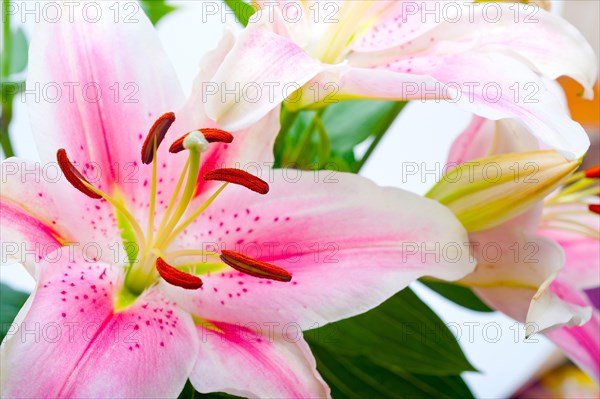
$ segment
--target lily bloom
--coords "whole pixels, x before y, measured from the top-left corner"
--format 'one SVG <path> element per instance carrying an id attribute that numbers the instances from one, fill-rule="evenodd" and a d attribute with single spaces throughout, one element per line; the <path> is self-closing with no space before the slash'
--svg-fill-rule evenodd
<path id="1" fill-rule="evenodd" d="M 261 8 L 234 42 L 229 41 L 222 49 L 227 55 L 208 83 L 205 98 L 207 115 L 226 128 L 235 129 L 247 126 L 284 102 L 289 111 L 321 107 L 344 99 L 448 100 L 471 112 L 491 119 L 520 118 L 538 138 L 570 159 L 580 158 L 590 144 L 583 129 L 569 117 L 548 81 L 566 74 L 583 85 L 586 98 L 592 97 L 597 73 L 594 52 L 582 35 L 563 19 L 533 5 L 503 3 L 438 1 L 343 1 L 330 2 L 306 1 L 255 2 Z"/>
<path id="2" fill-rule="evenodd" d="M 1 397 L 175 397 L 189 380 L 200 393 L 217 391 L 252 397 L 329 397 L 331 392 L 316 370 L 315 360 L 300 331 L 352 316 L 373 308 L 424 274 L 450 280 L 461 278 L 475 268 L 465 245 L 467 233 L 452 213 L 438 203 L 397 189 L 382 188 L 359 176 L 345 174 L 327 175 L 271 169 L 273 141 L 279 129 L 278 115 L 270 114 L 246 130 L 231 134 L 208 123 L 197 103 L 185 104 L 177 81 L 150 22 L 138 14 L 139 23 L 114 23 L 112 17 L 91 23 L 80 19 L 38 25 L 31 44 L 28 88 L 93 83 L 101 96 L 79 91 L 51 101 L 30 101 L 31 119 L 42 163 L 13 158 L 2 163 L 3 183 L 0 199 L 2 244 L 13 260 L 22 261 L 37 281 L 35 289 L 1 345 Z M 455 251 L 449 260 L 414 251 L 448 244 Z M 218 51 L 210 55 L 198 82 L 220 58 Z M 116 83 L 129 96 L 115 102 Z M 240 166 L 262 173 L 262 178 L 241 170 Z M 52 173 L 57 162 L 61 173 Z M 105 4 L 105 16 L 113 16 Z"/>
<path id="3" fill-rule="evenodd" d="M 544 197 L 536 196 L 540 199 L 526 211 L 508 221 L 486 230 L 470 234 L 478 264 L 476 271 L 459 282 L 469 286 L 490 306 L 525 324 L 529 334 L 542 332 L 561 348 L 579 366 L 598 381 L 600 377 L 600 207 L 588 200 L 599 193 L 600 166 L 571 176 L 566 181 L 567 185 Z M 492 155 L 516 152 L 515 156 L 539 148 L 537 141 L 522 124 L 514 121 L 492 121 L 476 117 L 471 124 L 454 143 L 449 156 L 449 162 L 459 164 Z M 529 177 L 532 186 L 539 185 L 545 174 L 539 163 L 531 162 L 526 168 L 536 171 Z M 514 166 L 509 173 L 514 177 Z"/>

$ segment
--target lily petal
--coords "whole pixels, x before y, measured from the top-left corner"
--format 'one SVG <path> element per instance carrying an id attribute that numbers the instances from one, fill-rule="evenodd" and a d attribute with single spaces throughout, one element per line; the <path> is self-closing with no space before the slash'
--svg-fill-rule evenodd
<path id="1" fill-rule="evenodd" d="M 105 263 L 88 263 L 81 255 L 65 250 L 58 253 L 58 261 L 43 264 L 36 289 L 28 305 L 17 318 L 20 322 L 2 344 L 1 359 L 2 370 L 0 384 L 2 396 L 27 398 L 36 397 L 173 397 L 179 394 L 194 364 L 198 347 L 198 340 L 192 318 L 156 289 L 148 291 L 128 308 L 115 312 L 115 301 L 123 276 L 122 269 Z"/>
<path id="2" fill-rule="evenodd" d="M 493 155 L 497 155 L 515 152 L 527 152 L 540 149 L 537 141 L 518 120 L 504 119 L 494 121 L 484 118 L 478 116 L 474 116 L 470 124 L 453 143 L 448 158 L 448 164 L 454 164 L 458 165 L 471 160 L 483 158 Z"/>
<path id="3" fill-rule="evenodd" d="M 302 337 L 302 332 L 295 326 L 283 326 L 271 324 L 271 329 L 263 330 L 264 326 L 248 325 L 243 326 L 208 321 L 198 326 L 198 333 L 202 342 L 197 362 L 190 376 L 190 380 L 196 389 L 201 393 L 222 392 L 234 395 L 252 398 L 323 398 L 330 397 L 330 390 L 316 369 L 316 362 L 308 346 Z"/>
<path id="4" fill-rule="evenodd" d="M 102 17 L 97 21 L 91 21 L 80 13 L 75 13 L 72 22 L 66 17 L 55 23 L 43 22 L 37 25 L 31 42 L 27 89 L 33 92 L 52 93 L 57 90 L 59 95 L 35 101 L 30 97 L 29 106 L 34 136 L 43 162 L 54 162 L 57 148 L 65 148 L 72 161 L 78 165 L 86 178 L 97 181 L 97 187 L 109 193 L 118 192 L 146 214 L 147 184 L 151 181 L 152 167 L 141 165 L 140 150 L 151 126 L 163 113 L 179 110 L 184 101 L 183 93 L 153 26 L 143 13 L 137 13 L 135 24 L 123 17 L 115 24 L 110 3 L 97 3 Z M 163 180 L 163 187 L 174 186 L 183 166 L 184 160 L 179 163 L 174 161 L 158 168 L 159 178 Z M 168 137 L 176 138 L 188 130 L 182 115 L 171 128 Z M 159 148 L 159 159 L 164 160 L 168 153 L 167 146 Z"/>
<path id="5" fill-rule="evenodd" d="M 531 233 L 531 226 L 539 220 L 540 206 L 494 229 L 471 235 L 471 242 L 474 247 L 478 264 L 475 272 L 460 281 L 472 288 L 487 303 L 492 307 L 519 321 L 531 323 L 527 328 L 529 333 L 540 332 L 562 325 L 582 325 L 590 319 L 590 308 L 564 301 L 551 290 L 550 286 L 562 269 L 564 262 L 564 254 L 560 246 L 553 240 Z"/>
<path id="6" fill-rule="evenodd" d="M 268 30 L 259 25 L 252 25 L 245 29 L 240 35 L 209 84 L 213 89 L 206 107 L 206 114 L 226 130 L 237 130 L 252 124 L 277 107 L 281 102 L 322 70 L 324 66 L 291 41 Z M 238 97 L 232 100 L 232 96 Z"/>
<path id="7" fill-rule="evenodd" d="M 600 336 L 600 321 L 596 314 L 588 323 L 583 326 L 577 327 L 565 327 L 547 332 L 546 335 L 558 346 L 562 349 L 569 358 L 598 382 L 600 382 L 600 342 L 597 337 Z"/>
<path id="8" fill-rule="evenodd" d="M 205 248 L 229 249 L 283 268 L 293 275 L 290 283 L 266 281 L 237 272 L 225 266 L 220 271 L 203 275 L 204 286 L 196 293 L 186 293 L 176 288 L 171 288 L 182 306 L 202 318 L 231 323 L 262 322 L 266 321 L 297 322 L 304 330 L 364 312 L 381 303 L 419 277 L 428 275 L 447 280 L 459 279 L 474 269 L 469 253 L 466 232 L 449 210 L 435 202 L 395 188 L 382 188 L 361 177 L 348 174 L 322 174 L 317 184 L 313 173 L 290 170 L 274 170 L 269 173 L 270 192 L 265 198 L 240 187 L 228 187 L 213 205 L 179 237 L 172 250 L 184 249 L 204 244 Z M 427 256 L 426 250 L 436 252 Z"/>
<path id="9" fill-rule="evenodd" d="M 360 85 L 361 91 L 356 90 L 356 86 L 341 87 L 338 96 L 342 97 L 357 96 L 394 99 L 407 99 L 407 89 L 411 90 L 412 97 L 416 96 L 426 99 L 450 101 L 473 113 L 490 119 L 517 118 L 524 122 L 535 136 L 549 146 L 559 151 L 568 159 L 575 159 L 583 155 L 589 146 L 589 139 L 583 128 L 569 117 L 562 99 L 556 94 L 552 84 L 532 71 L 529 66 L 503 53 L 481 52 L 483 53 L 439 54 L 435 53 L 401 59 L 375 59 L 371 56 L 354 56 L 350 62 L 353 66 L 365 68 L 380 68 L 402 74 L 398 76 L 371 73 L 378 78 L 379 84 L 363 92 L 365 85 Z M 435 78 L 438 83 L 433 85 L 420 82 L 424 78 Z M 416 83 L 410 83 L 406 74 L 414 74 Z M 385 85 L 381 78 L 389 79 L 389 84 Z"/>
<path id="10" fill-rule="evenodd" d="M 104 200 L 95 200 L 81 194 L 68 183 L 56 164 L 45 165 L 19 158 L 11 158 L 2 162 L 2 191 L 0 195 L 0 206 L 2 210 L 0 221 L 1 241 L 4 252 L 2 262 L 15 261 L 24 264 L 29 272 L 35 277 L 35 267 L 46 257 L 63 245 L 76 245 L 82 247 L 91 244 L 102 248 L 101 254 L 108 260 L 112 259 L 110 246 L 116 243 L 120 235 L 115 220 L 114 210 Z"/>

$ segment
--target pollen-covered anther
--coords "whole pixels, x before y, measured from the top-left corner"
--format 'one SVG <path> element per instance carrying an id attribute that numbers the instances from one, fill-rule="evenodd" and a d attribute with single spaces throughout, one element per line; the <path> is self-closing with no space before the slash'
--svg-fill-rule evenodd
<path id="1" fill-rule="evenodd" d="M 292 278 L 292 274 L 286 270 L 277 266 L 251 258 L 247 256 L 234 251 L 224 250 L 221 253 L 220 257 L 222 261 L 234 269 L 243 273 L 254 277 L 274 280 L 284 282 L 289 282 Z"/>
<path id="2" fill-rule="evenodd" d="M 210 181 L 213 180 L 231 183 L 243 186 L 262 195 L 269 193 L 269 186 L 267 182 L 251 174 L 240 169 L 230 168 L 223 168 L 221 169 L 216 169 L 208 172 L 203 176 L 204 180 Z"/>
<path id="3" fill-rule="evenodd" d="M 600 165 L 597 165 L 597 166 L 587 169 L 584 173 L 586 178 L 595 178 L 600 179 Z"/>
<path id="4" fill-rule="evenodd" d="M 186 289 L 199 289 L 203 284 L 202 280 L 198 277 L 184 272 L 179 270 L 165 262 L 162 258 L 158 257 L 156 261 L 156 268 L 161 277 L 170 284 L 176 286 Z"/>
<path id="5" fill-rule="evenodd" d="M 89 197 L 95 199 L 99 199 L 103 197 L 88 187 L 85 183 L 91 185 L 87 179 L 83 176 L 71 162 L 68 157 L 65 149 L 59 149 L 57 152 L 57 161 L 60 168 L 63 173 L 68 181 L 78 190 Z"/>
<path id="6" fill-rule="evenodd" d="M 233 135 L 230 133 L 220 129 L 212 128 L 203 128 L 197 130 L 202 133 L 208 143 L 231 143 L 233 140 Z M 185 138 L 192 132 L 187 133 L 175 141 L 171 146 L 169 150 L 172 153 L 178 153 L 185 150 L 184 143 Z"/>
<path id="7" fill-rule="evenodd" d="M 588 209 L 592 212 L 600 215 L 600 204 L 590 204 L 589 206 L 588 204 Z"/>
<path id="8" fill-rule="evenodd" d="M 148 134 L 142 146 L 141 153 L 141 159 L 144 164 L 150 164 L 153 160 L 155 150 L 157 150 L 164 138 L 168 130 L 175 120 L 175 114 L 172 112 L 168 112 L 161 116 L 153 125 L 150 129 Z M 153 148 L 155 144 L 157 148 Z"/>

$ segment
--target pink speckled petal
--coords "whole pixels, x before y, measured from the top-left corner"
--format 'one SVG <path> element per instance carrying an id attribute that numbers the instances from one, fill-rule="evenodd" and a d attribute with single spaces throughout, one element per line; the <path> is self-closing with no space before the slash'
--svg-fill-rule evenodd
<path id="1" fill-rule="evenodd" d="M 31 40 L 27 88 L 33 92 L 49 93 L 36 100 L 34 96 L 27 96 L 33 131 L 43 164 L 56 161 L 56 150 L 65 148 L 70 158 L 89 180 L 94 180 L 96 186 L 110 193 L 119 191 L 139 215 L 147 214 L 152 166 L 141 164 L 140 150 L 145 138 L 156 119 L 166 112 L 176 112 L 178 119 L 169 131 L 166 140 L 173 140 L 193 128 L 178 111 L 184 102 L 183 93 L 154 28 L 142 11 L 136 13 L 133 20 L 123 17 L 116 24 L 114 4 L 100 1 L 96 6 L 102 14 L 98 21 L 92 21 L 83 13 L 73 13 L 73 23 L 67 17 L 53 23 L 46 20 L 37 25 Z M 168 144 L 159 149 L 159 184 L 162 189 L 158 199 L 169 193 L 181 171 L 185 158 L 171 158 L 167 164 Z M 54 96 L 57 86 L 60 93 Z"/>
<path id="2" fill-rule="evenodd" d="M 554 84 L 541 77 L 518 58 L 514 58 L 504 53 L 494 52 L 468 52 L 456 54 L 427 54 L 395 60 L 384 59 L 378 61 L 371 56 L 356 56 L 351 59 L 351 64 L 362 69 L 362 85 L 356 82 L 340 86 L 339 97 L 368 97 L 390 99 L 410 99 L 416 97 L 433 100 L 447 100 L 475 114 L 494 120 L 509 118 L 520 119 L 538 139 L 550 147 L 559 151 L 567 158 L 573 159 L 582 156 L 589 146 L 589 138 L 581 126 L 570 118 L 562 98 L 556 93 Z M 370 73 L 377 83 L 372 86 L 367 85 Z M 405 75 L 414 75 L 412 84 L 410 77 Z M 394 72 L 386 75 L 383 71 Z"/>
<path id="3" fill-rule="evenodd" d="M 239 396 L 253 398 L 330 398 L 330 390 L 318 373 L 315 360 L 298 327 L 293 325 L 279 325 L 272 323 L 269 328 L 263 328 L 257 325 L 239 325 L 207 322 L 208 329 L 201 324 L 197 327 L 201 342 L 198 360 L 190 376 L 190 380 L 196 389 L 201 393 L 224 392 Z"/>
<path id="4" fill-rule="evenodd" d="M 11 158 L 1 163 L 3 181 L 0 196 L 0 206 L 2 210 L 0 221 L 0 240 L 3 248 L 2 263 L 9 261 L 16 261 L 25 265 L 31 274 L 35 275 L 35 265 L 40 263 L 44 257 L 51 257 L 54 250 L 66 243 L 72 243 L 80 249 L 88 245 L 103 248 L 99 256 L 107 261 L 115 260 L 110 246 L 120 242 L 120 234 L 117 227 L 113 208 L 103 200 L 92 199 L 79 192 L 66 181 L 57 164 L 47 165 L 18 158 Z"/>
<path id="5" fill-rule="evenodd" d="M 0 386 L 3 397 L 27 398 L 38 397 L 108 398 L 176 397 L 182 389 L 195 361 L 198 348 L 198 339 L 192 319 L 157 289 L 149 290 L 127 309 L 115 312 L 113 302 L 122 282 L 123 274 L 120 268 L 104 263 L 90 263 L 64 249 L 58 262 L 42 264 L 37 286 L 29 303 L 17 318 L 19 324 L 14 326 L 1 347 L 1 375 Z"/>
<path id="6" fill-rule="evenodd" d="M 474 266 L 469 257 L 466 232 L 449 210 L 435 202 L 395 188 L 381 188 L 364 178 L 355 175 L 327 172 L 317 174 L 292 170 L 273 170 L 266 176 L 272 190 L 264 197 L 241 187 L 228 187 L 175 244 L 173 249 L 211 248 L 234 250 L 284 268 L 292 273 L 292 281 L 288 283 L 260 279 L 241 274 L 227 267 L 203 276 L 204 285 L 200 291 L 191 293 L 172 287 L 183 306 L 203 318 L 231 323 L 264 322 L 297 322 L 303 330 L 364 312 L 377 305 L 419 277 L 427 275 L 448 280 L 457 279 L 472 271 Z M 440 256 L 426 255 L 422 252 L 425 248 L 440 249 Z"/>

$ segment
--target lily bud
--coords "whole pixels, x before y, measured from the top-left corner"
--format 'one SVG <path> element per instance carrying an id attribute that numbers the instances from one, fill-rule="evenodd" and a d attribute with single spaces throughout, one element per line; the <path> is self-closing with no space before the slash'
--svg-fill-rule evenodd
<path id="1" fill-rule="evenodd" d="M 526 211 L 558 187 L 579 167 L 581 160 L 569 161 L 557 152 L 552 150 L 512 153 L 489 157 L 464 163 L 446 174 L 437 185 L 432 188 L 426 196 L 443 204 L 453 211 L 469 233 L 493 228 Z"/>

